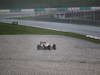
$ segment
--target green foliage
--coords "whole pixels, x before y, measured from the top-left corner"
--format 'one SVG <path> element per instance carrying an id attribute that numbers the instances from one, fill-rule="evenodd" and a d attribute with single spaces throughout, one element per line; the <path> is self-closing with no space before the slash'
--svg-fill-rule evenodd
<path id="1" fill-rule="evenodd" d="M 0 8 L 40 8 L 53 7 L 73 7 L 73 6 L 77 7 L 78 5 L 78 7 L 83 6 L 99 6 L 100 5 L 100 1 L 98 0 L 0 0 Z"/>

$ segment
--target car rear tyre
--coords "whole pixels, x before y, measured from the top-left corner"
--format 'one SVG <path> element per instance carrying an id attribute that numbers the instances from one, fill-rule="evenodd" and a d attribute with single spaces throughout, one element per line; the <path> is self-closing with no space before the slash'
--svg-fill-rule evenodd
<path id="1" fill-rule="evenodd" d="M 56 50 L 56 44 L 53 44 L 52 48 L 55 50 Z"/>

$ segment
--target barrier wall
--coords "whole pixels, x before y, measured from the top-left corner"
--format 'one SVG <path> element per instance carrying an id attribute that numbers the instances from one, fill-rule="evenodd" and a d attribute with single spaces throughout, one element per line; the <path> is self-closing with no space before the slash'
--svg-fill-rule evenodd
<path id="1" fill-rule="evenodd" d="M 0 9 L 0 13 L 14 12 L 48 12 L 61 11 L 67 12 L 68 11 L 83 11 L 96 10 L 100 10 L 100 7 L 70 7 L 68 8 L 40 8 L 26 9 L 21 9 L 17 8 L 9 9 Z"/>
<path id="2" fill-rule="evenodd" d="M 11 11 L 8 9 L 0 9 L 0 13 L 7 13 Z"/>
<path id="3" fill-rule="evenodd" d="M 67 8 L 40 8 L 26 9 L 21 9 L 17 8 L 9 9 L 0 9 L 0 15 L 5 14 L 9 14 L 7 15 L 12 14 L 19 14 L 20 17 L 20 15 L 23 16 L 33 16 L 44 15 L 53 14 L 60 13 L 73 12 L 77 12 L 82 11 L 80 12 L 85 11 L 91 11 L 100 10 L 100 7 L 71 7 Z"/>

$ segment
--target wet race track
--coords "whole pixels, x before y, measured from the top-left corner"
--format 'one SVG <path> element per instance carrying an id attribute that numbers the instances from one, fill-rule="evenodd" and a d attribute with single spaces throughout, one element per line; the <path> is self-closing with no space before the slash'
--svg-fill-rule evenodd
<path id="1" fill-rule="evenodd" d="M 96 44 L 82 40 L 77 39 L 69 37 L 62 36 L 56 35 L 0 35 L 0 75 L 100 75 L 100 45 L 98 44 Z M 57 45 L 57 49 L 55 50 L 50 50 L 52 51 L 46 50 L 37 50 L 37 45 L 41 40 L 44 41 L 51 43 L 51 44 L 54 43 Z"/>

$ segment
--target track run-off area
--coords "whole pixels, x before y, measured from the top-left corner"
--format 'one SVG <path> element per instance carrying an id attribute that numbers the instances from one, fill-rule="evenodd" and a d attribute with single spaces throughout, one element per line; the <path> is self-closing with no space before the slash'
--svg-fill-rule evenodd
<path id="1" fill-rule="evenodd" d="M 77 39 L 69 37 L 62 36 L 56 35 L 0 35 L 0 75 L 100 75 L 100 46 L 99 44 L 95 44 L 87 41 Z M 37 45 L 41 40 L 44 41 L 48 42 L 51 44 L 55 43 L 57 47 L 57 49 L 55 50 L 39 50 L 37 49 Z"/>

